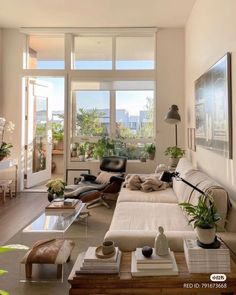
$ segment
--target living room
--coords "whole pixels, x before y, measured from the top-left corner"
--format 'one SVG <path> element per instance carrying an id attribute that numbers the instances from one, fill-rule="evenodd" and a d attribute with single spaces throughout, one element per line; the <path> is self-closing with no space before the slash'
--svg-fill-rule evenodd
<path id="1" fill-rule="evenodd" d="M 13 133 L 5 132 L 4 141 L 11 143 L 9 159 L 14 161 L 12 168 L 0 171 L 1 179 L 12 179 L 13 197 L 6 196 L 6 202 L 1 204 L 1 244 L 24 244 L 22 230 L 45 209 L 48 203 L 45 183 L 56 176 L 73 185 L 81 173 L 99 174 L 99 156 L 89 156 L 86 143 L 97 145 L 103 134 L 109 140 L 122 142 L 121 147 L 114 146 L 115 155 L 128 157 L 125 174 L 153 174 L 160 164 L 169 166 L 169 158 L 164 154 L 167 147 L 177 145 L 185 151 L 185 156 L 194 168 L 203 172 L 225 189 L 229 196 L 231 205 L 226 217 L 231 238 L 226 235 L 226 241 L 232 249 L 236 251 L 235 227 L 235 213 L 236 207 L 235 190 L 236 168 L 234 142 L 236 136 L 234 128 L 235 109 L 234 105 L 235 87 L 234 75 L 235 67 L 235 25 L 234 14 L 236 4 L 234 0 L 224 0 L 112 1 L 68 1 L 22 2 L 12 1 L 1 1 L 0 8 L 0 116 L 15 125 Z M 107 201 L 112 208 L 98 207 L 89 209 L 91 216 L 69 229 L 72 236 L 78 235 L 71 261 L 65 270 L 63 288 L 56 282 L 50 284 L 36 283 L 18 283 L 24 276 L 21 266 L 13 266 L 10 260 L 20 261 L 22 254 L 17 251 L 1 254 L 1 268 L 8 269 L 8 274 L 0 277 L 0 288 L 14 294 L 69 294 L 68 277 L 78 254 L 91 246 L 98 246 L 105 237 L 121 243 L 121 249 L 125 243 L 141 240 L 143 245 L 153 242 L 153 233 L 145 240 L 143 232 L 134 237 L 119 236 L 113 231 L 125 227 L 130 204 L 118 203 L 116 209 L 114 201 Z M 229 52 L 231 64 L 227 59 L 227 99 L 227 144 L 221 153 L 199 142 L 197 131 L 196 81 L 216 65 Z M 52 93 L 51 111 L 54 116 L 54 123 L 63 127 L 63 147 L 50 149 L 50 138 L 46 140 L 47 147 L 42 149 L 41 132 L 35 145 L 32 149 L 36 118 L 30 100 L 34 95 L 31 90 L 41 99 Z M 100 131 L 88 133 L 90 122 L 83 131 L 79 111 L 83 108 L 88 112 L 93 108 L 100 112 L 98 118 Z M 181 121 L 178 125 L 166 123 L 165 117 L 172 105 L 177 105 Z M 155 158 L 151 161 L 145 152 L 145 145 L 155 145 Z M 144 211 L 155 213 L 162 209 L 147 206 Z M 129 118 L 126 126 L 120 113 L 123 109 Z M 41 108 L 47 105 L 39 102 L 40 120 L 45 124 Z M 178 221 L 178 209 L 171 209 L 173 214 Z M 85 145 L 85 160 L 79 158 Z M 150 116 L 141 121 L 141 112 Z M 125 199 L 123 187 L 120 198 Z M 168 244 L 174 245 L 171 235 Z M 140 195 L 134 191 L 134 198 Z M 143 199 L 149 199 L 148 192 Z M 34 165 L 34 155 L 38 162 Z M 169 187 L 162 192 L 170 192 Z M 119 217 L 123 220 L 123 224 L 119 223 Z M 117 137 L 120 130 L 124 133 Z M 94 100 L 95 95 L 100 99 Z M 117 129 L 118 123 L 122 128 Z"/>

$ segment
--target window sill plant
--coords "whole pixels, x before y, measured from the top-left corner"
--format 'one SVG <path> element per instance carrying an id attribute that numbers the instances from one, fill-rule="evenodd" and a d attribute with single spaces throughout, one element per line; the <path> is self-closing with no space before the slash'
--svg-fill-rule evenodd
<path id="1" fill-rule="evenodd" d="M 215 239 L 215 234 L 217 226 L 217 220 L 218 222 L 221 218 L 216 209 L 213 198 L 209 195 L 206 196 L 202 195 L 199 198 L 197 206 L 190 203 L 181 203 L 179 204 L 187 214 L 190 218 L 189 223 L 193 223 L 194 228 L 196 231 L 197 236 L 199 241 L 204 244 L 208 245 L 213 243 Z"/>
<path id="2" fill-rule="evenodd" d="M 167 150 L 166 148 L 164 155 L 165 153 L 165 155 L 170 157 L 170 163 L 171 167 L 176 167 L 180 158 L 185 154 L 185 150 L 182 149 L 176 146 L 171 146 L 173 147 L 167 147 Z"/>
<path id="3" fill-rule="evenodd" d="M 154 160 L 155 156 L 156 147 L 155 146 L 152 142 L 151 144 L 146 144 L 144 149 L 148 156 L 148 159 L 153 160 Z"/>

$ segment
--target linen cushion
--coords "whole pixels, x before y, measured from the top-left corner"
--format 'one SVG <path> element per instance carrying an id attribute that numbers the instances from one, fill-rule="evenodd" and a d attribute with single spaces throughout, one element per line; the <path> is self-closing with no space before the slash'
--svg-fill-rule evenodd
<path id="1" fill-rule="evenodd" d="M 118 173 L 113 173 L 109 172 L 101 171 L 98 176 L 97 176 L 95 181 L 100 184 L 104 184 L 109 183 L 111 177 L 114 176 L 120 176 L 120 174 Z"/>
<path id="2" fill-rule="evenodd" d="M 159 191 L 155 191 L 147 193 L 145 193 L 139 190 L 134 191 L 127 188 L 122 188 L 119 194 L 118 198 L 117 203 L 122 202 L 140 202 L 161 203 L 177 203 L 177 199 L 175 194 L 172 189 L 173 188 L 168 188 L 164 190 Z"/>

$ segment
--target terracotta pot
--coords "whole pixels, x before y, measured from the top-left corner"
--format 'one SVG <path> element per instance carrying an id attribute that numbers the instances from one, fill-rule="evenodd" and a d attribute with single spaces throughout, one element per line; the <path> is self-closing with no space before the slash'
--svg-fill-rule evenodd
<path id="1" fill-rule="evenodd" d="M 199 241 L 204 244 L 212 244 L 214 242 L 215 238 L 215 232 L 216 234 L 215 228 L 204 229 L 199 227 L 196 227 L 195 230 Z"/>
<path id="2" fill-rule="evenodd" d="M 155 153 L 151 153 L 153 154 L 149 154 L 148 157 L 149 160 L 154 160 L 155 156 Z"/>

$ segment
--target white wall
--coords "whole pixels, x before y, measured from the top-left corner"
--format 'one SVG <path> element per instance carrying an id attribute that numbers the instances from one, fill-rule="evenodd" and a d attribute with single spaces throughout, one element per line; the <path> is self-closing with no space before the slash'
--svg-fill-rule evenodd
<path id="1" fill-rule="evenodd" d="M 233 112 L 233 160 L 227 159 L 215 153 L 199 147 L 196 152 L 191 154 L 192 159 L 195 164 L 228 188 L 231 193 L 232 197 L 234 197 L 236 190 L 236 130 L 235 126 L 236 120 L 236 79 L 234 79 L 236 72 L 236 19 L 235 15 L 236 7 L 236 0 L 197 0 L 191 14 L 186 26 L 186 58 L 185 62 L 186 66 L 186 125 L 192 127 L 195 125 L 194 109 L 194 81 L 201 75 L 227 52 L 232 52 L 232 90 Z"/>
<path id="2" fill-rule="evenodd" d="M 167 124 L 164 120 L 166 114 L 172 104 L 178 105 L 182 121 L 178 126 L 178 146 L 184 148 L 184 139 L 185 121 L 184 117 L 185 113 L 184 104 L 184 65 L 185 53 L 184 42 L 185 38 L 183 29 L 160 29 L 157 33 L 157 148 L 158 152 L 157 157 L 158 163 L 169 163 L 164 153 L 166 147 L 175 145 L 175 131 L 174 125 Z"/>
<path id="3" fill-rule="evenodd" d="M 168 159 L 164 155 L 164 151 L 166 147 L 175 144 L 174 135 L 174 126 L 168 124 L 163 121 L 166 113 L 172 104 L 178 104 L 183 121 L 179 126 L 179 146 L 184 147 L 184 56 L 184 29 L 160 29 L 157 34 L 157 72 L 158 76 L 157 81 L 157 120 L 158 124 L 157 129 L 157 154 L 156 158 L 158 163 L 168 163 Z M 11 141 L 14 146 L 12 153 L 13 157 L 17 157 L 22 163 L 22 158 L 23 146 L 21 137 L 22 113 L 21 80 L 22 54 L 22 41 L 23 37 L 16 29 L 2 29 L 3 53 L 2 71 L 3 93 L 3 101 L 0 103 L 3 108 L 3 114 L 8 120 L 12 120 L 16 125 L 14 133 L 14 137 Z M 137 162 L 133 164 L 129 163 L 128 168 L 128 173 L 136 173 L 141 172 L 145 173 L 154 172 L 156 165 L 155 161 L 151 161 L 146 164 Z M 70 168 L 74 168 L 77 164 L 73 163 Z M 91 167 L 93 171 L 96 166 L 96 163 Z"/>

